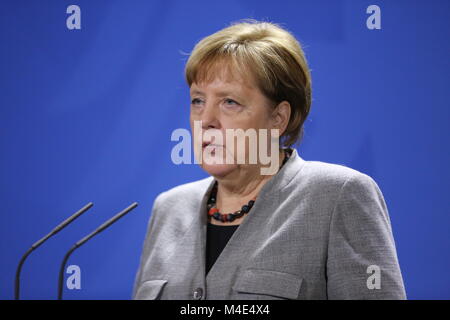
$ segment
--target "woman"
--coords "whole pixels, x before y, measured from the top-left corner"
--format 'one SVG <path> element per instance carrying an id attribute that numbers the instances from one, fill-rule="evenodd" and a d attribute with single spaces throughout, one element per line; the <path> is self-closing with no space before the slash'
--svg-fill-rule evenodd
<path id="1" fill-rule="evenodd" d="M 202 168 L 210 174 L 209 178 L 176 187 L 159 195 L 155 200 L 133 293 L 134 299 L 405 299 L 405 293 L 387 209 L 382 193 L 372 178 L 355 170 L 335 164 L 303 160 L 291 146 L 301 139 L 305 120 L 311 106 L 311 78 L 302 48 L 289 32 L 272 23 L 251 21 L 235 24 L 203 39 L 195 47 L 188 60 L 185 71 L 191 95 L 190 127 L 199 126 L 207 135 L 194 130 L 194 139 L 201 147 L 194 149 Z M 244 148 L 233 140 L 218 140 L 219 134 L 240 130 L 270 130 L 271 134 L 257 137 L 257 143 L 247 143 Z M 277 168 L 272 174 L 262 174 L 262 169 L 269 167 L 259 159 L 251 164 L 251 148 L 265 143 Z M 231 155 L 232 160 L 242 155 L 245 161 L 219 161 Z M 275 139 L 279 144 L 279 148 L 267 145 Z"/>

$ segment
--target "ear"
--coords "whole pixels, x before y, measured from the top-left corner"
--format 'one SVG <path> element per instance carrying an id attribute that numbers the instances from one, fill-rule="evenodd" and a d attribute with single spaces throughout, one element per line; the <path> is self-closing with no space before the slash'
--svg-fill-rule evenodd
<path id="1" fill-rule="evenodd" d="M 272 112 L 272 118 L 271 116 L 272 124 L 272 129 L 278 129 L 281 137 L 284 133 L 288 125 L 290 117 L 291 112 L 291 108 L 290 103 L 286 101 L 281 101 L 275 108 Z"/>

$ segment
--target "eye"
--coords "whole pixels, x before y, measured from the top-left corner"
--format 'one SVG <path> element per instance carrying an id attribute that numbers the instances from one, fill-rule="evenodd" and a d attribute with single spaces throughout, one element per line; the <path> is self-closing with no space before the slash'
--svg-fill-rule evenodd
<path id="1" fill-rule="evenodd" d="M 232 99 L 228 98 L 227 98 L 224 100 L 225 104 L 225 105 L 230 106 L 240 105 L 239 104 L 239 103 Z"/>
<path id="2" fill-rule="evenodd" d="M 191 104 L 194 105 L 198 105 L 202 103 L 202 100 L 198 98 L 194 98 L 191 100 Z"/>

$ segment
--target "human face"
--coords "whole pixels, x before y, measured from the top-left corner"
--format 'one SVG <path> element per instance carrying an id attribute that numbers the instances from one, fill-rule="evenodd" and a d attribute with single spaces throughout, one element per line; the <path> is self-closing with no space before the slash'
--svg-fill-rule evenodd
<path id="1" fill-rule="evenodd" d="M 218 178 L 227 176 L 241 168 L 251 166 L 248 161 L 248 140 L 245 145 L 245 150 L 237 150 L 238 143 L 234 143 L 234 150 L 227 149 L 226 129 L 255 129 L 257 133 L 261 129 L 270 130 L 273 126 L 271 115 L 271 109 L 273 104 L 257 87 L 253 82 L 235 75 L 232 77 L 219 69 L 215 77 L 209 81 L 192 84 L 190 90 L 191 103 L 190 114 L 190 123 L 194 138 L 201 148 L 201 167 L 210 174 Z M 219 151 L 223 160 L 219 164 L 205 161 L 208 154 L 216 155 Z M 201 127 L 203 134 L 196 133 L 194 129 L 194 121 L 201 121 Z M 238 154 L 245 152 L 245 164 L 239 164 L 236 158 Z M 214 135 L 214 132 L 221 134 L 223 138 L 222 141 L 217 141 L 213 138 L 209 137 L 207 133 Z M 234 159 L 233 163 L 226 163 L 225 158 L 228 153 Z M 205 152 L 205 148 L 209 148 L 210 152 Z M 194 150 L 198 159 L 198 150 Z"/>

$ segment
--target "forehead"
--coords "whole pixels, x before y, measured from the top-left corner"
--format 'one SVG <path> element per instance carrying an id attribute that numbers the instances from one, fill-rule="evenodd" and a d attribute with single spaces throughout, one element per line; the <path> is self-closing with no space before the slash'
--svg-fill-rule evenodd
<path id="1" fill-rule="evenodd" d="M 231 90 L 242 93 L 247 93 L 256 89 L 257 87 L 251 73 L 245 71 L 239 68 L 233 63 L 227 62 L 229 63 L 217 63 L 200 69 L 195 80 L 190 87 L 190 92 L 192 93 L 206 90 L 216 92 Z"/>

